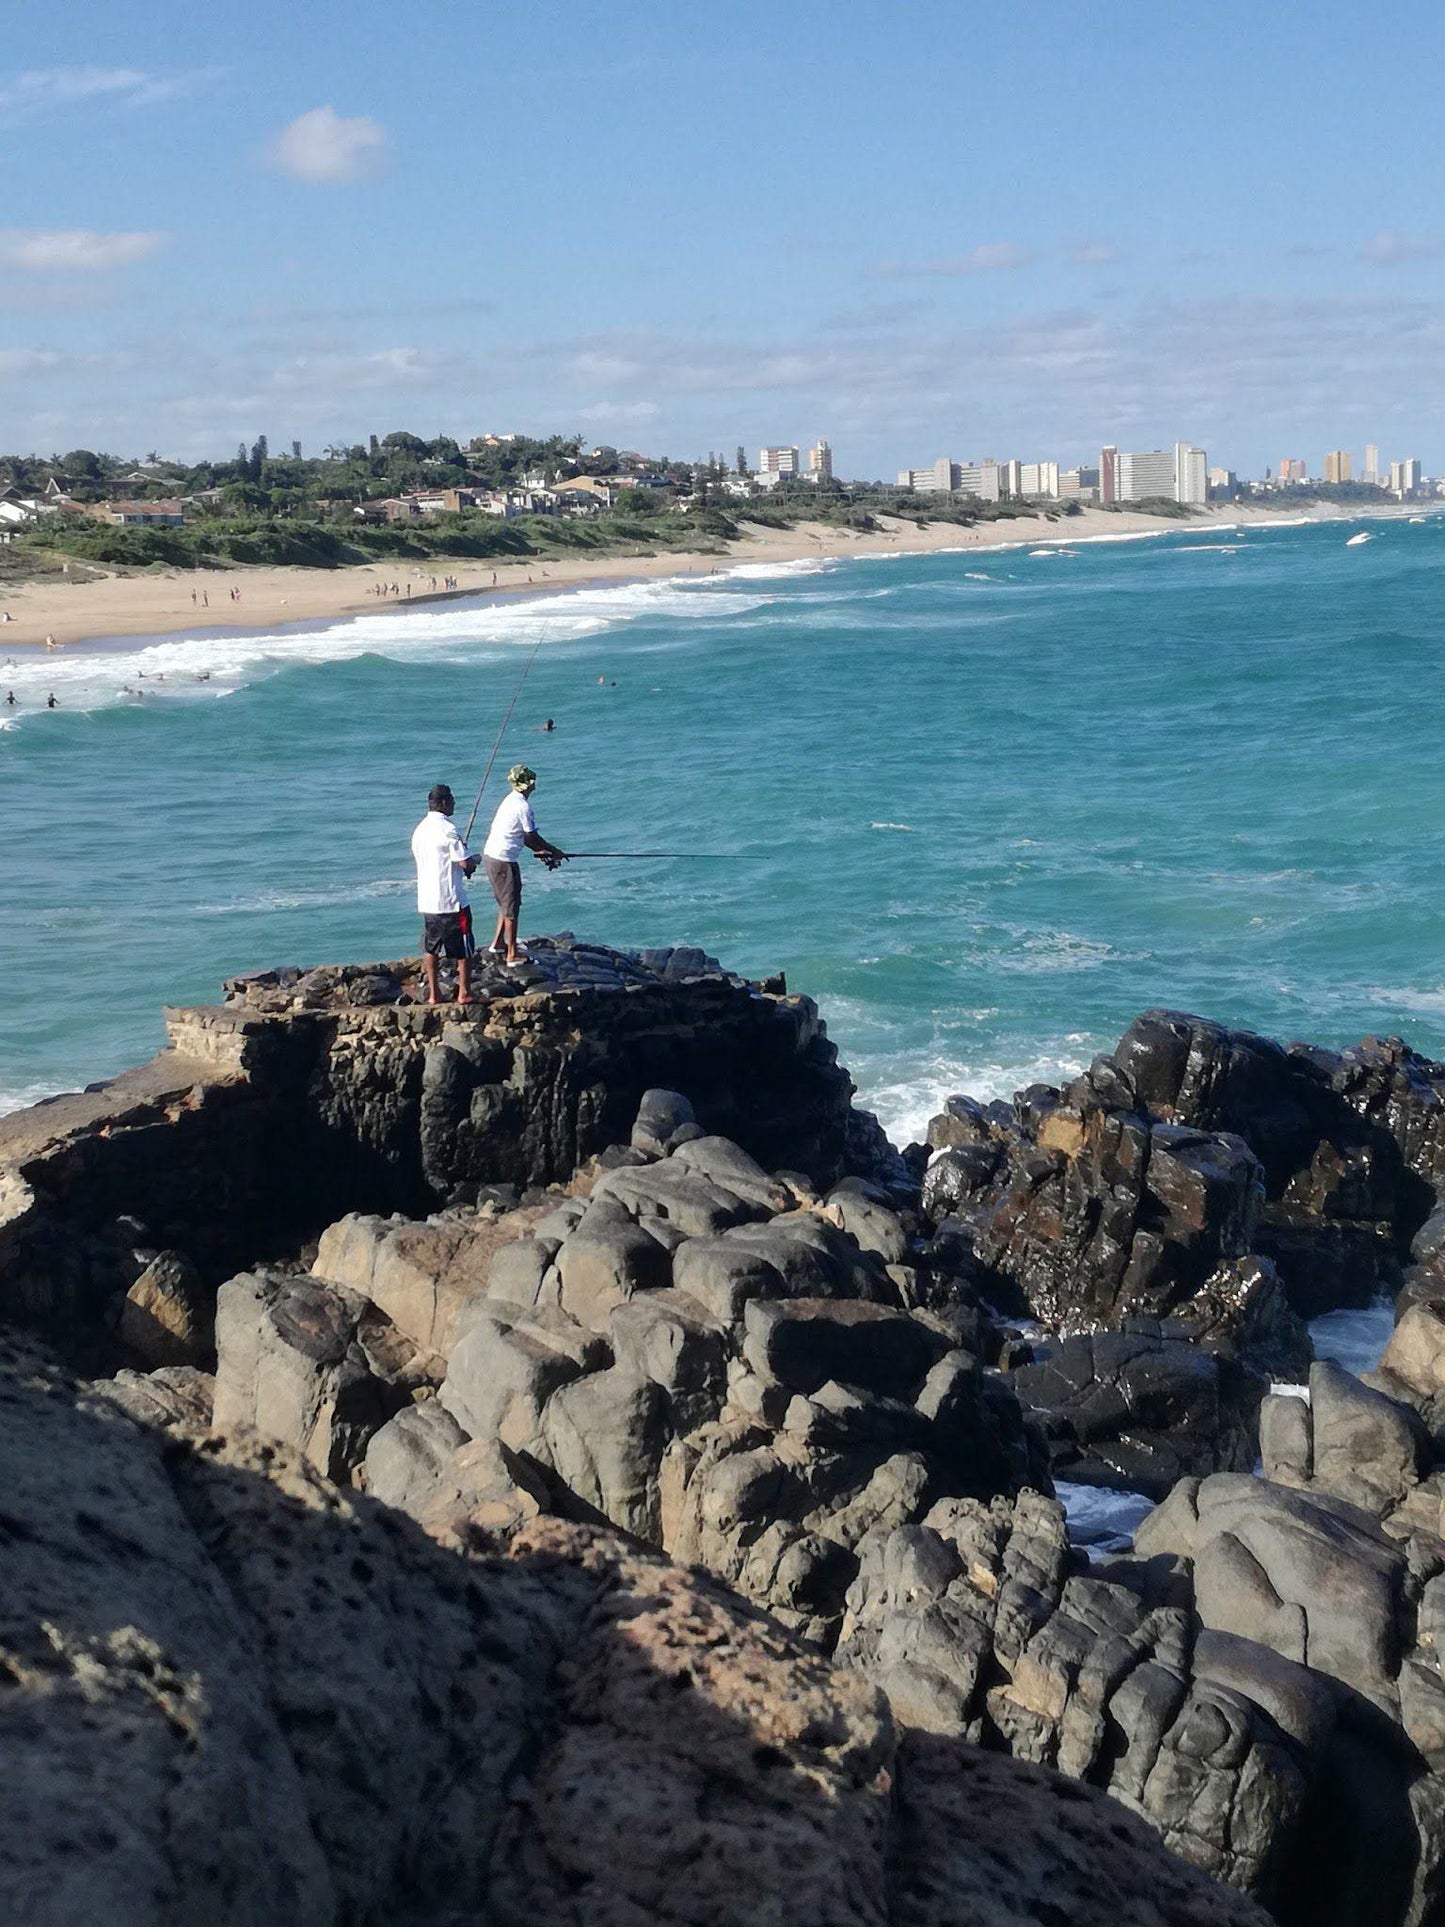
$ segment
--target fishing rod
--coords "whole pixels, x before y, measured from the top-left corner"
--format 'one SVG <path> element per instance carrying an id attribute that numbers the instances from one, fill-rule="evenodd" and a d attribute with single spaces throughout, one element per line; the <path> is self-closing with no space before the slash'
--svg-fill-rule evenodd
<path id="1" fill-rule="evenodd" d="M 469 844 L 482 798 L 504 738 L 507 728 L 544 638 L 540 636 L 532 649 L 505 714 L 495 740 L 477 792 L 462 840 Z"/>
<path id="2" fill-rule="evenodd" d="M 693 852 L 646 850 L 639 851 L 584 852 L 578 851 L 566 851 L 566 859 L 630 859 L 653 858 L 682 858 L 693 860 L 745 861 L 758 859 L 745 853 Z"/>

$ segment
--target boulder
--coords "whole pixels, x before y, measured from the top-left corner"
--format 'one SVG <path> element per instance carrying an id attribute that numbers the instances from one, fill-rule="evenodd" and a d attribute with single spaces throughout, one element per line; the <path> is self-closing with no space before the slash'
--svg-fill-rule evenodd
<path id="1" fill-rule="evenodd" d="M 626 1167 L 607 1172 L 593 1189 L 594 1203 L 605 1198 L 620 1206 L 627 1215 L 639 1221 L 662 1220 L 687 1237 L 711 1236 L 764 1215 L 767 1208 L 723 1186 L 702 1169 L 685 1162 L 686 1154 L 697 1147 L 687 1143 L 674 1157 L 638 1168 Z"/>
<path id="2" fill-rule="evenodd" d="M 746 1304 L 750 1299 L 783 1297 L 787 1288 L 782 1273 L 761 1254 L 730 1237 L 688 1239 L 676 1247 L 672 1255 L 672 1276 L 677 1289 L 703 1306 L 712 1318 L 732 1330 L 740 1325 Z"/>
<path id="3" fill-rule="evenodd" d="M 838 1214 L 843 1228 L 863 1250 L 873 1252 L 888 1265 L 901 1263 L 908 1251 L 908 1235 L 902 1220 L 880 1188 L 858 1178 L 849 1178 L 827 1193 L 826 1206 Z"/>
<path id="4" fill-rule="evenodd" d="M 541 1420 L 548 1462 L 562 1490 L 560 1509 L 571 1508 L 575 1516 L 617 1526 L 655 1544 L 661 1536 L 661 1507 L 658 1480 L 663 1455 L 671 1436 L 668 1396 L 658 1384 L 621 1364 L 563 1384 L 547 1401 Z"/>
<path id="5" fill-rule="evenodd" d="M 113 1379 L 96 1381 L 91 1389 L 92 1396 L 110 1403 L 137 1422 L 163 1427 L 182 1425 L 208 1428 L 211 1422 L 215 1391 L 215 1377 L 190 1366 L 169 1366 L 145 1374 L 122 1368 Z"/>
<path id="6" fill-rule="evenodd" d="M 474 1317 L 448 1362 L 447 1375 L 439 1394 L 440 1403 L 470 1438 L 497 1438 L 515 1451 L 535 1451 L 540 1438 L 542 1411 L 554 1392 L 610 1361 L 610 1349 L 604 1337 L 586 1330 L 561 1311 L 496 1305 Z"/>
<path id="7" fill-rule="evenodd" d="M 210 1363 L 214 1349 L 214 1297 L 205 1287 L 190 1260 L 181 1253 L 165 1250 L 152 1257 L 129 1288 L 121 1304 L 117 1335 L 122 1346 L 149 1367 L 204 1367 Z"/>
<path id="8" fill-rule="evenodd" d="M 379 1429 L 369 1442 L 365 1462 L 365 1490 L 378 1500 L 418 1517 L 441 1486 L 446 1468 L 457 1448 L 465 1443 L 468 1436 L 443 1404 L 434 1399 L 404 1408 Z"/>
<path id="9" fill-rule="evenodd" d="M 514 1213 L 495 1218 L 465 1214 L 418 1222 L 351 1213 L 324 1231 L 319 1244 L 312 1275 L 349 1288 L 372 1300 L 418 1348 L 445 1356 L 454 1342 L 467 1309 L 485 1296 L 495 1253 L 516 1238 L 519 1228 L 529 1226 L 536 1213 Z"/>
<path id="10" fill-rule="evenodd" d="M 363 1458 L 371 1436 L 410 1399 L 410 1387 L 388 1341 L 394 1333 L 381 1313 L 358 1294 L 315 1278 L 259 1271 L 240 1274 L 221 1287 L 217 1297 L 214 1423 L 219 1430 L 245 1423 L 265 1436 L 295 1446 L 318 1470 L 343 1481 Z"/>
<path id="11" fill-rule="evenodd" d="M 718 1416 L 727 1391 L 727 1350 L 725 1330 L 698 1301 L 675 1289 L 645 1294 L 613 1309 L 608 1332 L 617 1364 L 654 1383 L 667 1394 L 671 1430 L 681 1436 Z"/>
<path id="12" fill-rule="evenodd" d="M 558 1251 L 555 1260 L 560 1280 L 560 1303 L 578 1323 L 597 1332 L 606 1332 L 612 1309 L 638 1292 L 662 1288 L 672 1282 L 668 1248 L 641 1225 L 631 1220 L 601 1187 L 610 1181 L 605 1178 L 594 1193 L 594 1202 Z M 599 1193 L 609 1201 L 598 1203 Z"/>
<path id="13" fill-rule="evenodd" d="M 675 1132 L 684 1124 L 696 1124 L 696 1117 L 690 1101 L 680 1093 L 663 1089 L 650 1089 L 643 1092 L 630 1140 L 632 1147 L 653 1157 L 660 1157 L 665 1153 Z"/>
<path id="14" fill-rule="evenodd" d="M 943 1348 L 937 1334 L 906 1313 L 864 1301 L 806 1298 L 778 1300 L 752 1299 L 745 1308 L 743 1357 L 763 1380 L 805 1393 L 813 1392 L 830 1379 L 889 1395 L 904 1397 L 914 1394 Z"/>
<path id="15" fill-rule="evenodd" d="M 1196 1484 L 1187 1480 L 1135 1532 L 1135 1551 L 1144 1558 L 1167 1555 L 1192 1561 L 1195 1608 L 1205 1627 L 1240 1635 L 1345 1683 L 1388 1710 L 1395 1709 L 1404 1627 L 1406 1557 L 1369 1515 L 1339 1500 L 1221 1473 Z"/>

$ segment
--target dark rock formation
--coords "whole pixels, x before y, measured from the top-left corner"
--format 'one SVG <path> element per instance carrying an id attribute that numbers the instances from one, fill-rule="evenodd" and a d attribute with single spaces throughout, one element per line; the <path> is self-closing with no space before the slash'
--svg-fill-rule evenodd
<path id="1" fill-rule="evenodd" d="M 851 1108 L 852 1087 L 811 1001 L 753 987 L 694 951 L 647 952 L 642 958 L 560 939 L 536 939 L 525 972 L 479 971 L 481 1003 L 471 1010 L 419 1005 L 407 964 L 268 972 L 233 981 L 226 1004 L 167 1013 L 171 1047 L 149 1065 L 94 1089 L 0 1120 L 0 1314 L 41 1326 L 73 1349 L 80 1333 L 99 1346 L 107 1306 L 134 1363 L 205 1363 L 204 1312 L 187 1324 L 174 1300 L 154 1290 L 122 1303 L 158 1250 L 202 1280 L 208 1298 L 231 1271 L 292 1249 L 349 1209 L 423 1215 L 449 1200 L 477 1201 L 499 1185 L 518 1191 L 567 1177 L 589 1156 L 627 1137 L 648 1088 L 682 1085 L 705 1132 L 725 1132 L 771 1168 L 784 1166 L 825 1187 L 848 1174 L 899 1176 L 903 1167 L 872 1118 Z M 158 1356 L 167 1338 L 188 1349 Z"/>
<path id="2" fill-rule="evenodd" d="M 397 1513 L 333 1486 L 287 1449 L 246 1434 L 162 1433 L 82 1396 L 40 1358 L 0 1339 L 0 1464 L 6 1552 L 0 1571 L 0 1738 L 7 1794 L 0 1829 L 0 1916 L 28 1927 L 184 1927 L 199 1920 L 262 1927 L 636 1924 L 940 1927 L 964 1919 L 1023 1927 L 1250 1927 L 1261 1915 L 1166 1854 L 1149 1831 L 1097 1796 L 949 1739 L 898 1737 L 882 1696 L 856 1673 L 832 1666 L 705 1578 L 588 1529 L 547 1520 L 516 1534 L 506 1549 L 471 1525 L 441 1546 Z"/>

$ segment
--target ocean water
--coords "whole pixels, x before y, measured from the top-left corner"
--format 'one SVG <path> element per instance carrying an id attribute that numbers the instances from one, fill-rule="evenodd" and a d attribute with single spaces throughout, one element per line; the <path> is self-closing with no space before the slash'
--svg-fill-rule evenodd
<path id="1" fill-rule="evenodd" d="M 900 1142 L 916 1135 L 948 1091 L 994 1095 L 1075 1072 L 1151 1003 L 1330 1044 L 1397 1032 L 1428 1052 L 1445 1053 L 1445 774 L 1433 703 L 1445 662 L 1445 524 L 1376 523 L 1370 544 L 1346 548 L 1350 525 L 1298 526 L 736 570 L 716 577 L 385 614 L 306 630 L 132 644 L 0 668 L 21 704 L 0 718 L 0 1106 L 85 1083 L 144 1058 L 161 1042 L 160 1005 L 213 997 L 222 976 L 250 966 L 407 954 L 417 940 L 407 844 L 434 780 L 469 799 L 525 665 L 532 664 L 501 757 L 538 767 L 538 821 L 564 847 L 716 852 L 715 859 L 585 863 L 528 875 L 523 929 L 564 929 L 617 945 L 696 941 L 747 972 L 777 970 L 817 999 L 865 1097 Z"/>

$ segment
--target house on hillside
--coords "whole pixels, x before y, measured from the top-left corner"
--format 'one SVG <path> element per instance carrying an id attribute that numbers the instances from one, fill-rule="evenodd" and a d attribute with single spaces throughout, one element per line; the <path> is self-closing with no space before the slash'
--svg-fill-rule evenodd
<path id="1" fill-rule="evenodd" d="M 614 505 L 622 488 L 630 485 L 625 478 L 581 476 L 553 484 L 551 493 L 557 497 L 564 513 L 597 513 Z"/>
<path id="2" fill-rule="evenodd" d="M 182 503 L 178 500 L 105 502 L 95 505 L 91 512 L 97 519 L 119 526 L 181 526 L 184 520 Z"/>

